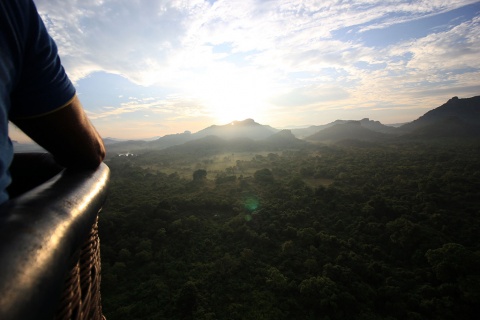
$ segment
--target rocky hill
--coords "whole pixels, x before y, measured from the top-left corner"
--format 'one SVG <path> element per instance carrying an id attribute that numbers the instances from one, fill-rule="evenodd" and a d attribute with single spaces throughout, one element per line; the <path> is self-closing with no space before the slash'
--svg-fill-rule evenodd
<path id="1" fill-rule="evenodd" d="M 212 135 L 220 137 L 224 139 L 245 138 L 249 138 L 255 140 L 260 140 L 266 138 L 279 131 L 278 129 L 275 129 L 267 125 L 262 125 L 256 122 L 252 119 L 248 119 L 241 121 L 234 121 L 228 124 L 224 125 L 213 125 L 202 130 L 192 135 L 194 139 L 197 139 Z"/>
<path id="2" fill-rule="evenodd" d="M 429 111 L 417 119 L 400 127 L 399 129 L 404 132 L 412 132 L 417 129 L 437 123 L 437 124 L 448 119 L 456 118 L 464 123 L 475 126 L 480 126 L 480 96 L 474 96 L 476 97 L 460 99 L 457 96 L 450 99 L 444 104 L 434 109 Z"/>
<path id="3" fill-rule="evenodd" d="M 366 128 L 362 125 L 360 121 L 351 121 L 341 124 L 337 124 L 333 126 L 326 129 L 320 131 L 312 135 L 305 138 L 305 140 L 309 141 L 326 142 L 337 142 L 343 140 L 352 140 L 373 141 L 377 141 L 385 139 L 388 137 L 386 134 L 374 131 Z"/>

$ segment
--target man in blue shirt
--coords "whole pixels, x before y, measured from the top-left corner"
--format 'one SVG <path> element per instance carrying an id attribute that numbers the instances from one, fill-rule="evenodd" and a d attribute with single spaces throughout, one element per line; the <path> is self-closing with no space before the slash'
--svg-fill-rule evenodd
<path id="1" fill-rule="evenodd" d="M 8 121 L 11 121 L 35 141 L 53 155 L 58 163 L 66 168 L 91 169 L 96 168 L 103 160 L 105 156 L 103 141 L 86 116 L 72 84 L 68 78 L 61 64 L 54 41 L 48 34 L 32 0 L 0 0 L 0 204 L 8 200 L 6 189 L 11 181 L 9 170 L 13 156 L 13 147 L 8 135 Z"/>

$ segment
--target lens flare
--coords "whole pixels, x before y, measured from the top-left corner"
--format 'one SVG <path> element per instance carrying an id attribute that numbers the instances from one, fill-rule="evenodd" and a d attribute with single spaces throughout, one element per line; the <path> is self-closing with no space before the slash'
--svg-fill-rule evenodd
<path id="1" fill-rule="evenodd" d="M 254 197 L 248 197 L 245 201 L 245 208 L 249 211 L 253 211 L 257 209 L 259 205 L 258 199 L 257 199 Z"/>

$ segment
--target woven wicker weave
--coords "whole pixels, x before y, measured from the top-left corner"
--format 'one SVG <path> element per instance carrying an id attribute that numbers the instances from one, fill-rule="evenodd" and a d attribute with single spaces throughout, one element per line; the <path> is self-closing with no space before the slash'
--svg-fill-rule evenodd
<path id="1" fill-rule="evenodd" d="M 74 264 L 65 281 L 64 291 L 54 320 L 100 320 L 104 319 L 101 307 L 100 282 L 100 244 L 98 234 L 98 218 L 94 224 L 90 233 L 89 237 L 77 254 Z"/>

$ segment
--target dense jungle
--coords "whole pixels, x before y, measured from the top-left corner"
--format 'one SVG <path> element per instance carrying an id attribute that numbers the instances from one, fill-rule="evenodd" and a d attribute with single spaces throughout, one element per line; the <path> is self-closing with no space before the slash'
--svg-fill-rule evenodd
<path id="1" fill-rule="evenodd" d="M 129 156 L 112 155 L 106 160 L 112 174 L 108 200 L 101 213 L 100 228 L 102 259 L 102 308 L 107 319 L 474 319 L 480 308 L 480 140 L 442 140 L 357 144 L 348 142 L 329 145 L 317 144 L 305 148 L 252 152 L 205 153 L 200 150 L 180 153 L 151 150 Z"/>

